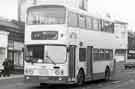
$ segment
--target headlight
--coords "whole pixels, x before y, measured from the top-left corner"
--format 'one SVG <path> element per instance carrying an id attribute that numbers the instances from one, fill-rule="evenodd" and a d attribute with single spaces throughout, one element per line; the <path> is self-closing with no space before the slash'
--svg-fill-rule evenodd
<path id="1" fill-rule="evenodd" d="M 29 73 L 27 68 L 26 70 L 25 68 L 24 73 L 27 74 Z"/>
<path id="2" fill-rule="evenodd" d="M 34 72 L 32 69 L 28 71 L 30 72 L 29 73 L 32 75 Z"/>
<path id="3" fill-rule="evenodd" d="M 60 75 L 60 71 L 59 70 L 55 70 L 55 74 L 58 75 Z"/>
<path id="4" fill-rule="evenodd" d="M 31 62 L 31 59 L 28 57 L 26 57 L 25 60 L 27 62 Z"/>
<path id="5" fill-rule="evenodd" d="M 43 63 L 43 60 L 42 59 L 38 59 L 37 63 L 38 62 L 39 63 Z"/>

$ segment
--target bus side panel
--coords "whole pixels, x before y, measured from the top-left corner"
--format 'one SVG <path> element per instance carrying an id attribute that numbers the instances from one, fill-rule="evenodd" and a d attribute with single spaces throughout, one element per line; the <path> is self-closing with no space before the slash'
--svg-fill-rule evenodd
<path id="1" fill-rule="evenodd" d="M 93 76 L 94 80 L 101 79 L 103 79 L 105 75 L 105 70 L 107 65 L 109 65 L 111 61 L 95 61 L 93 65 Z"/>

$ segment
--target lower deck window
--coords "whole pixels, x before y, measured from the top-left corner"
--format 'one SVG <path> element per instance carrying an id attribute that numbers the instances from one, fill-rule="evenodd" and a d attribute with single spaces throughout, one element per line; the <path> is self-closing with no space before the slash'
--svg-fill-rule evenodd
<path id="1" fill-rule="evenodd" d="M 112 60 L 113 58 L 113 50 L 109 49 L 95 49 L 97 48 L 93 49 L 93 56 L 94 60 L 98 61 L 103 60 Z"/>
<path id="2" fill-rule="evenodd" d="M 39 63 L 43 62 L 42 63 L 52 64 L 61 63 L 65 63 L 66 62 L 67 52 L 65 51 L 67 51 L 65 46 L 61 46 L 49 45 L 31 45 L 27 46 L 26 61 L 29 62 L 34 62 L 32 63 L 41 62 Z"/>

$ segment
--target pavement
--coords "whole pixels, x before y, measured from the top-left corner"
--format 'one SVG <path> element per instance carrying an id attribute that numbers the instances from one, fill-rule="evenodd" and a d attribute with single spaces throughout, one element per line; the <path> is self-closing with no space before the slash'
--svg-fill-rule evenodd
<path id="1" fill-rule="evenodd" d="M 11 74 L 8 78 L 7 76 L 5 77 L 1 76 L 0 79 L 1 80 L 13 79 L 18 78 L 23 78 L 25 76 L 22 74 Z"/>

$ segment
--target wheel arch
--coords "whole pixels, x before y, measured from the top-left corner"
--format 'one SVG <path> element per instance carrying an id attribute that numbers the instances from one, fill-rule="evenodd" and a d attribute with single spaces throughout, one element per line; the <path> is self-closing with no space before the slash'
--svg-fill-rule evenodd
<path id="1" fill-rule="evenodd" d="M 78 72 L 81 71 L 85 72 L 83 71 L 85 70 L 81 67 Z"/>
<path id="2" fill-rule="evenodd" d="M 81 70 L 84 74 L 84 79 L 85 77 L 85 72 L 83 67 L 79 68 L 79 69 L 77 73 L 77 76 Z"/>
<path id="3" fill-rule="evenodd" d="M 78 86 L 79 84 L 79 86 L 83 84 L 85 80 L 85 72 L 83 68 L 81 67 L 78 71 L 76 78 L 76 82 Z M 80 82 L 80 78 L 77 76 L 80 76 L 81 73 L 83 73 L 83 80 L 84 81 Z M 79 79 L 78 80 L 78 78 L 79 78 Z"/>
<path id="4" fill-rule="evenodd" d="M 111 70 L 109 65 L 107 65 L 105 69 L 105 73 L 107 69 Z"/>
<path id="5" fill-rule="evenodd" d="M 105 70 L 104 75 L 105 80 L 107 80 L 107 81 L 112 79 L 112 75 L 110 67 L 107 65 Z"/>

